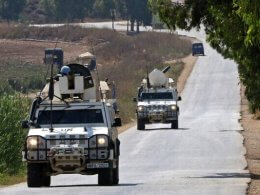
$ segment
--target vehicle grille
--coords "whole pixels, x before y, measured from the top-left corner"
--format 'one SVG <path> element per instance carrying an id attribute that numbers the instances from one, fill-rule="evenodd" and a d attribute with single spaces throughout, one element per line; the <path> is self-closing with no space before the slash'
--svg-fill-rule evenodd
<path id="1" fill-rule="evenodd" d="M 47 142 L 47 148 L 50 148 L 54 146 L 62 144 L 66 145 L 70 145 L 77 144 L 82 147 L 87 148 L 88 146 L 88 140 L 85 135 L 51 135 Z"/>
<path id="2" fill-rule="evenodd" d="M 157 110 L 155 111 L 159 110 L 157 111 L 165 110 L 165 111 L 169 108 L 165 105 L 150 105 L 147 107 L 148 111 L 154 111 Z"/>

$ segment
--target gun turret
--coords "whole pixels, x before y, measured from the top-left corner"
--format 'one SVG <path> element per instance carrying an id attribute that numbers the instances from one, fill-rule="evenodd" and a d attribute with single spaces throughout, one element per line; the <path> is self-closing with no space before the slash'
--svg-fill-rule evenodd
<path id="1" fill-rule="evenodd" d="M 161 70 L 155 69 L 151 72 L 150 73 L 147 78 L 143 79 L 141 87 L 145 89 L 148 88 L 161 88 L 174 87 L 172 86 L 174 82 L 172 78 L 169 78 L 164 74 L 172 67 L 168 66 Z"/>
<path id="2" fill-rule="evenodd" d="M 172 66 L 169 66 L 165 67 L 162 71 L 165 75 L 166 71 L 167 73 L 168 71 L 171 67 Z"/>

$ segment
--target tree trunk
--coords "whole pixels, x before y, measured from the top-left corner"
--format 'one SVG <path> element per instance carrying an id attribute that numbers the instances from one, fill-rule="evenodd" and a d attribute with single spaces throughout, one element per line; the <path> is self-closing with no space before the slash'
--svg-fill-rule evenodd
<path id="1" fill-rule="evenodd" d="M 134 22 L 136 22 L 132 19 L 130 20 L 130 24 L 131 28 L 130 26 L 130 31 L 134 31 Z"/>
<path id="2" fill-rule="evenodd" d="M 129 19 L 127 19 L 127 34 L 129 31 Z"/>
<path id="3" fill-rule="evenodd" d="M 136 29 L 138 34 L 140 32 L 140 28 L 139 27 L 140 23 L 141 22 L 137 21 L 137 26 Z"/>

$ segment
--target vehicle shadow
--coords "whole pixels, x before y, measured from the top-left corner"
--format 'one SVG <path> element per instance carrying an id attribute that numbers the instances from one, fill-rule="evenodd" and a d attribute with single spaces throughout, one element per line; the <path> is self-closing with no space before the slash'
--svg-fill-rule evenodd
<path id="1" fill-rule="evenodd" d="M 149 128 L 142 130 L 137 130 L 140 131 L 170 131 L 168 130 L 173 131 L 186 131 L 191 129 L 189 128 L 180 128 L 176 129 L 168 128 Z"/>
<path id="2" fill-rule="evenodd" d="M 53 185 L 47 188 L 64 188 L 79 187 L 100 187 L 100 185 L 96 184 L 77 184 L 73 185 Z M 101 186 L 104 187 L 123 187 L 136 186 L 142 184 L 140 183 L 123 183 L 121 184 L 109 186 Z"/>
<path id="3" fill-rule="evenodd" d="M 191 178 L 205 178 L 214 179 L 214 178 L 218 179 L 233 178 L 251 178 L 251 174 L 249 173 L 217 173 L 213 175 L 212 175 L 197 177 L 188 177 Z"/>
<path id="4" fill-rule="evenodd" d="M 222 133 L 229 132 L 239 132 L 244 130 L 242 129 L 235 129 L 231 130 L 225 129 L 221 129 L 223 130 L 213 130 L 209 132 L 218 132 Z"/>
<path id="5" fill-rule="evenodd" d="M 260 180 L 260 175 L 258 174 L 251 174 L 251 179 Z"/>

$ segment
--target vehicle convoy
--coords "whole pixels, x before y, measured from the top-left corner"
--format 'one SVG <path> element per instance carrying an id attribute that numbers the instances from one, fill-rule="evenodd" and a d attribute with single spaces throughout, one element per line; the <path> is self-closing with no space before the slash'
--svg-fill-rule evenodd
<path id="1" fill-rule="evenodd" d="M 117 126 L 121 126 L 121 119 L 116 116 L 116 111 L 113 106 L 117 101 L 114 99 L 108 99 L 108 93 L 111 91 L 107 82 L 101 81 L 97 88 L 96 82 L 89 70 L 86 65 L 76 64 L 69 64 L 62 67 L 60 73 L 55 77 L 51 77 L 49 82 L 32 103 L 30 115 L 28 120 L 22 123 L 23 128 L 29 128 L 29 132 L 24 145 L 23 156 L 24 160 L 27 161 L 27 181 L 28 187 L 33 187 L 50 186 L 51 182 L 51 177 L 60 174 L 76 174 L 89 175 L 98 174 L 98 185 L 116 185 L 119 181 L 119 166 L 120 144 L 118 136 Z M 99 91 L 99 98 L 96 91 Z"/>
<path id="2" fill-rule="evenodd" d="M 136 111 L 137 115 L 137 130 L 145 130 L 145 124 L 158 123 L 170 123 L 172 129 L 178 129 L 178 124 L 179 108 L 177 102 L 181 100 L 181 98 L 178 94 L 177 89 L 173 86 L 174 82 L 172 78 L 167 78 L 165 74 L 169 69 L 169 66 L 162 70 L 154 69 L 147 77 L 143 79 L 141 85 L 138 90 L 137 98 L 134 98 L 134 101 L 137 101 L 137 107 Z"/>

